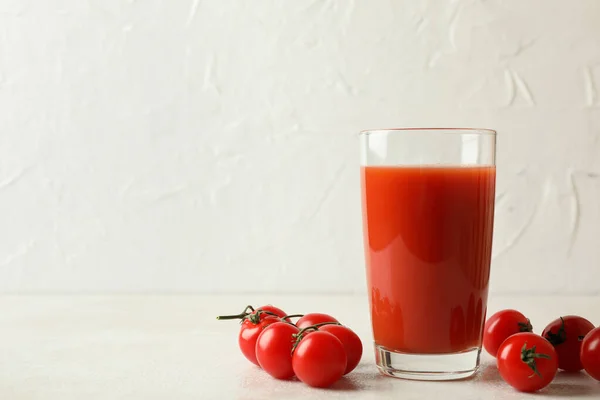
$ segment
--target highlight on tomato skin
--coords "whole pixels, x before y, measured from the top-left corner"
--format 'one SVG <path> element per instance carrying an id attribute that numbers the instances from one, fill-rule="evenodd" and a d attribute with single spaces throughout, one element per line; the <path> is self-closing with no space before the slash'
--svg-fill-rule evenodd
<path id="1" fill-rule="evenodd" d="M 569 315 L 558 318 L 547 325 L 542 334 L 554 347 L 558 355 L 559 365 L 559 369 L 569 372 L 575 372 L 580 371 L 584 368 L 580 359 L 581 347 L 583 338 L 594 328 L 593 324 L 585 318 L 574 315 Z"/>
<path id="2" fill-rule="evenodd" d="M 593 378 L 600 381 L 600 326 L 587 333 L 581 344 L 581 351 L 580 356 L 581 362 L 586 372 Z"/>
<path id="3" fill-rule="evenodd" d="M 511 309 L 505 309 L 497 312 L 487 319 L 484 327 L 483 346 L 491 356 L 496 357 L 498 350 L 503 342 L 509 337 L 520 332 L 532 332 L 532 327 L 529 320 L 519 311 Z"/>
<path id="4" fill-rule="evenodd" d="M 519 391 L 524 392 L 534 392 L 544 388 L 550 384 L 556 375 L 558 368 L 558 356 L 552 344 L 542 337 L 536 334 L 527 332 L 523 332 L 510 336 L 500 347 L 497 354 L 497 364 L 500 375 L 507 383 Z"/>

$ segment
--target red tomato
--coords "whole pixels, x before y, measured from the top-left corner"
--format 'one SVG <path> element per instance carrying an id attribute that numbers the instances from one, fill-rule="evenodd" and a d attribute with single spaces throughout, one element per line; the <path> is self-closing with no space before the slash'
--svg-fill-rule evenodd
<path id="1" fill-rule="evenodd" d="M 337 338 L 338 338 L 344 347 L 346 353 L 347 361 L 346 368 L 344 372 L 344 375 L 352 371 L 358 364 L 362 356 L 363 348 L 360 338 L 350 328 L 340 325 L 324 325 L 319 328 L 319 330 L 331 333 Z"/>
<path id="2" fill-rule="evenodd" d="M 487 352 L 495 358 L 499 348 L 506 339 L 514 334 L 521 332 L 532 332 L 532 327 L 529 320 L 521 313 L 515 310 L 507 309 L 498 312 L 492 315 L 487 321 L 484 328 L 483 345 Z"/>
<path id="3" fill-rule="evenodd" d="M 600 381 L 600 327 L 597 327 L 589 332 L 585 337 L 581 345 L 581 352 L 580 356 L 581 362 L 587 373 L 595 379 Z"/>
<path id="4" fill-rule="evenodd" d="M 326 322 L 339 322 L 338 320 L 331 316 L 327 314 L 319 313 L 310 313 L 306 314 L 302 317 L 296 322 L 296 326 L 301 329 L 314 325 Z"/>
<path id="5" fill-rule="evenodd" d="M 584 369 L 580 359 L 582 339 L 586 335 L 594 328 L 593 324 L 584 318 L 577 316 L 565 316 L 551 322 L 543 331 L 542 336 L 552 343 L 558 355 L 559 363 L 559 368 L 566 371 L 574 372 Z"/>
<path id="6" fill-rule="evenodd" d="M 293 335 L 298 333 L 299 329 L 292 324 L 284 322 L 277 322 L 264 329 L 260 335 L 256 343 L 256 357 L 260 366 L 268 373 L 272 376 L 278 379 L 288 379 L 294 376 L 294 372 L 292 366 L 292 348 L 296 340 Z"/>
<path id="7" fill-rule="evenodd" d="M 338 338 L 329 332 L 320 331 L 316 331 L 304 336 L 295 349 L 293 354 L 292 361 L 293 371 L 301 381 L 313 387 L 327 387 L 331 385 L 342 377 L 346 368 L 347 362 L 346 352 L 342 343 Z"/>
<path id="8" fill-rule="evenodd" d="M 243 319 L 238 337 L 238 344 L 242 353 L 248 360 L 257 365 L 259 365 L 256 355 L 256 343 L 259 336 L 264 329 L 273 324 L 281 321 L 280 318 L 265 314 L 261 314 L 259 323 L 255 323 L 250 319 Z"/>
<path id="9" fill-rule="evenodd" d="M 282 321 L 279 317 L 287 315 L 284 311 L 271 305 L 266 305 L 254 310 L 253 306 L 247 306 L 241 314 L 220 316 L 216 319 L 224 320 L 241 319 L 241 327 L 238 336 L 238 344 L 241 351 L 248 360 L 257 365 L 258 365 L 255 352 L 256 342 L 260 333 L 268 326 L 276 322 Z"/>
<path id="10" fill-rule="evenodd" d="M 554 348 L 547 340 L 540 336 L 532 333 L 524 332 L 526 333 L 518 333 L 509 337 L 500 347 L 497 353 L 497 364 L 499 372 L 503 379 L 509 384 L 518 390 L 524 392 L 533 392 L 541 389 L 547 386 L 553 379 L 557 373 L 558 363 L 558 358 Z"/>

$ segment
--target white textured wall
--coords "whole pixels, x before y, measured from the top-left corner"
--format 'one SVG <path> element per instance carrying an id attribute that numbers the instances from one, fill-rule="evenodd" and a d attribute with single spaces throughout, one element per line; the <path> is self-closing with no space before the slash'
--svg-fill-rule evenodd
<path id="1" fill-rule="evenodd" d="M 600 292 L 600 1 L 521 0 L 503 1 L 368 1 L 88 0 L 0 0 L 0 290 L 7 292 L 58 291 L 190 291 L 207 292 L 260 291 L 365 292 L 360 215 L 357 130 L 367 128 L 397 126 L 482 126 L 499 130 L 497 219 L 492 280 L 492 290 L 506 292 Z"/>

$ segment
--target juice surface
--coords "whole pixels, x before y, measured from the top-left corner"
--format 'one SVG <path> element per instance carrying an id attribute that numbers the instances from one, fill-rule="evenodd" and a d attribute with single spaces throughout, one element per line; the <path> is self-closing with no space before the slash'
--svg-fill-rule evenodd
<path id="1" fill-rule="evenodd" d="M 390 167 L 368 166 L 361 169 L 365 251 L 372 324 L 376 344 L 399 352 L 435 354 L 451 353 L 480 347 L 486 312 L 492 240 L 495 190 L 495 167 L 442 167 L 430 166 Z"/>

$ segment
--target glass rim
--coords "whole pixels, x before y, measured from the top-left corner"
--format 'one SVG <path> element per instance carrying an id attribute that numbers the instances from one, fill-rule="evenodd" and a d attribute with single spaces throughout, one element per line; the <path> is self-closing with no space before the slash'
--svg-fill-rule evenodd
<path id="1" fill-rule="evenodd" d="M 479 135 L 496 136 L 497 132 L 494 130 L 486 128 L 457 128 L 432 127 L 428 128 L 396 128 L 374 129 L 369 129 L 360 131 L 359 136 L 389 132 L 411 133 L 424 132 L 433 132 L 445 134 L 468 134 Z"/>

